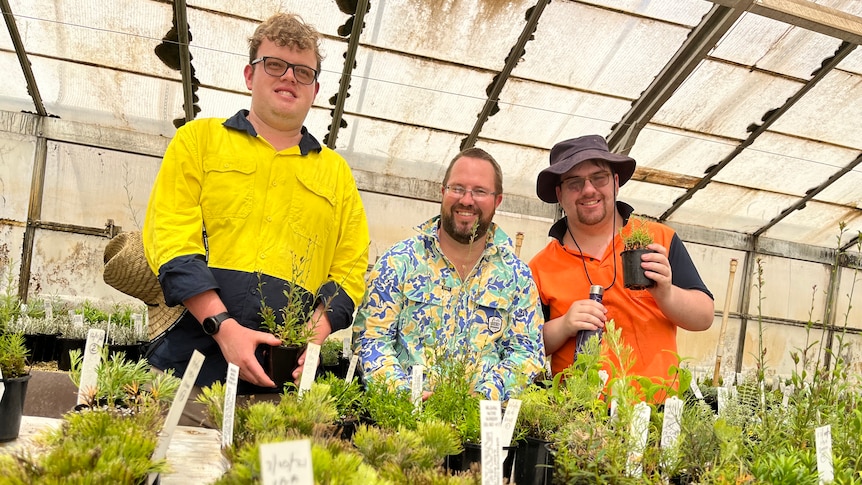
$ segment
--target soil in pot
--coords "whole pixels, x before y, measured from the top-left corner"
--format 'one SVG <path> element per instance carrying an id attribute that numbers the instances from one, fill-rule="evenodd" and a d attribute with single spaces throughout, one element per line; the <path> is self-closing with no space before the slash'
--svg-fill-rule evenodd
<path id="1" fill-rule="evenodd" d="M 623 280 L 626 289 L 641 290 L 653 287 L 655 285 L 655 281 L 648 278 L 644 275 L 644 271 L 641 265 L 641 257 L 643 254 L 655 252 L 650 249 L 637 249 L 633 250 L 628 250 L 621 253 L 623 272 Z"/>
<path id="2" fill-rule="evenodd" d="M 5 391 L 0 402 L 0 442 L 5 442 L 14 440 L 18 438 L 23 412 L 28 382 L 31 378 L 30 374 L 24 376 L 0 380 L 5 385 Z"/>
<path id="3" fill-rule="evenodd" d="M 304 346 L 276 346 L 268 347 L 264 350 L 264 369 L 269 377 L 273 380 L 278 388 L 282 388 L 285 383 L 293 381 L 292 373 L 298 367 L 298 360 L 305 348 Z"/>

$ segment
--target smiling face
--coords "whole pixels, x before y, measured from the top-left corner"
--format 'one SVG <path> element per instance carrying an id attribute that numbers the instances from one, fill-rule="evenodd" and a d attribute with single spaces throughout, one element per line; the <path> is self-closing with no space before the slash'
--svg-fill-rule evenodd
<path id="1" fill-rule="evenodd" d="M 571 224 L 575 226 L 594 226 L 607 221 L 613 215 L 615 194 L 618 189 L 618 176 L 614 174 L 606 163 L 591 160 L 580 163 L 560 176 L 561 185 L 556 188 L 557 197 Z M 602 172 L 611 174 L 612 182 L 597 188 L 591 181 L 584 181 L 583 186 L 579 189 L 580 184 L 572 183 L 572 178 L 589 179 L 599 177 Z"/>
<path id="2" fill-rule="evenodd" d="M 259 122 L 277 131 L 297 131 L 301 128 L 319 89 L 319 83 L 315 82 L 310 85 L 301 84 L 295 79 L 293 69 L 289 69 L 279 78 L 265 72 L 263 62 L 253 65 L 246 65 L 244 72 L 247 87 L 252 93 L 252 100 L 249 118 L 256 127 Z M 263 39 L 257 52 L 257 58 L 268 56 L 279 58 L 293 64 L 300 64 L 314 68 L 317 64 L 317 56 L 313 50 L 301 50 L 287 46 L 280 47 L 268 39 Z"/>
<path id="3" fill-rule="evenodd" d="M 450 187 L 460 187 L 468 191 L 461 196 L 456 195 L 453 190 L 448 190 L 444 187 L 441 208 L 441 226 L 444 232 L 448 237 L 461 244 L 469 244 L 473 241 L 479 241 L 483 240 L 491 224 L 496 208 L 502 200 L 502 194 L 495 194 L 495 171 L 493 166 L 489 161 L 465 156 L 460 158 L 454 163 L 448 178 L 444 183 Z M 477 200 L 471 191 L 480 189 L 488 193 L 487 197 Z"/>

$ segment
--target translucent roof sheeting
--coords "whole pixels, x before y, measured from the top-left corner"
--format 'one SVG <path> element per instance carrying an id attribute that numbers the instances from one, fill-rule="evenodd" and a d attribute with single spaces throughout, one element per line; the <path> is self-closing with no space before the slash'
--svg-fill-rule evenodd
<path id="1" fill-rule="evenodd" d="M 548 149 L 559 140 L 592 133 L 607 137 L 612 149 L 636 157 L 639 169 L 620 195 L 640 213 L 666 221 L 814 246 L 833 247 L 838 222 L 846 222 L 852 234 L 862 228 L 862 54 L 856 47 L 862 39 L 862 2 L 855 0 L 715 0 L 594 1 L 582 0 L 374 0 L 361 20 L 365 25 L 358 37 L 351 34 L 356 1 L 122 0 L 106 3 L 93 0 L 3 0 L 6 20 L 14 24 L 20 43 L 8 28 L 0 31 L 0 66 L 6 78 L 0 93 L 0 111 L 41 113 L 67 120 L 159 137 L 172 137 L 175 119 L 184 118 L 184 84 L 195 84 L 197 115 L 227 117 L 250 104 L 242 72 L 248 61 L 247 39 L 260 21 L 276 11 L 297 12 L 324 34 L 321 88 L 306 124 L 321 140 L 332 132 L 333 115 L 347 124 L 326 141 L 346 156 L 355 170 L 403 181 L 417 180 L 438 183 L 451 156 L 467 143 L 488 148 L 502 163 L 507 193 L 523 203 L 517 206 L 525 215 L 548 216 L 554 209 L 536 200 L 535 175 L 548 164 Z M 175 9 L 181 9 L 189 25 L 192 77 L 164 64 L 153 52 L 173 25 Z M 28 90 L 28 71 L 18 59 L 27 59 L 36 93 Z M 347 52 L 355 52 L 355 68 L 344 70 Z M 350 95 L 337 106 L 339 93 Z"/>

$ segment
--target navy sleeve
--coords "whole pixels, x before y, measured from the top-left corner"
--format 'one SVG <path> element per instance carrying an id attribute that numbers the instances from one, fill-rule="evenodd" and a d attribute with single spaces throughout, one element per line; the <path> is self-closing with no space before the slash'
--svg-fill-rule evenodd
<path id="1" fill-rule="evenodd" d="M 681 239 L 674 233 L 668 253 L 668 257 L 672 272 L 672 284 L 684 289 L 696 289 L 702 291 L 714 300 L 715 299 L 702 280 L 690 256 Z"/>

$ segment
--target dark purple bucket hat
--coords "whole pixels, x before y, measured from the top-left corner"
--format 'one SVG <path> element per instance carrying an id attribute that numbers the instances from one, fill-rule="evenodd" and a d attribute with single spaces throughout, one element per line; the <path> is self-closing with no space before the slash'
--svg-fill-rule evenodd
<path id="1" fill-rule="evenodd" d="M 611 153 L 604 138 L 598 135 L 588 135 L 556 143 L 550 152 L 550 166 L 541 171 L 537 179 L 537 194 L 540 199 L 549 203 L 557 203 L 556 188 L 560 182 L 560 176 L 568 171 L 581 162 L 589 160 L 602 160 L 608 162 L 615 173 L 619 175 L 619 186 L 624 185 L 631 177 L 635 171 L 636 161 L 631 157 Z"/>

